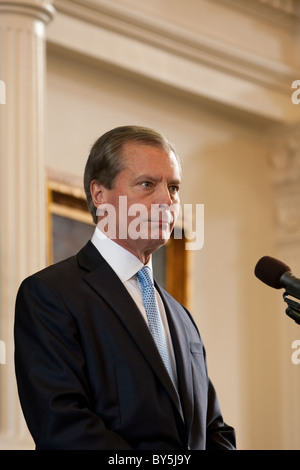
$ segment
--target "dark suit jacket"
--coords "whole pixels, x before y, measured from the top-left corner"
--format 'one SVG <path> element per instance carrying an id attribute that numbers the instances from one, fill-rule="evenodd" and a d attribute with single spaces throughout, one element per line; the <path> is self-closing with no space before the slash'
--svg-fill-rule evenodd
<path id="1" fill-rule="evenodd" d="M 186 449 L 233 449 L 235 445 L 234 430 L 223 422 L 215 392 L 207 374 L 204 348 L 196 327 L 188 312 L 166 292 L 158 287 L 166 309 L 175 352 L 178 374 L 180 401 L 165 370 L 148 328 L 138 308 L 119 279 L 90 241 L 77 255 L 45 269 L 23 281 L 17 296 L 15 323 L 15 366 L 20 400 L 28 426 L 38 449 L 97 449 L 102 450 L 147 449 L 151 450 Z"/>

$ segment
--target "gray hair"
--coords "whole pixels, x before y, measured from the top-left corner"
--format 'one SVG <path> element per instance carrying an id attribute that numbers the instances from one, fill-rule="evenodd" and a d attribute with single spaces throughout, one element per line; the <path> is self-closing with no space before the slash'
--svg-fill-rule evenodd
<path id="1" fill-rule="evenodd" d="M 85 167 L 84 176 L 84 187 L 86 195 L 88 208 L 93 218 L 94 223 L 97 224 L 96 208 L 93 203 L 90 187 L 92 181 L 95 180 L 108 189 L 113 189 L 117 175 L 125 168 L 122 151 L 125 143 L 132 142 L 138 142 L 159 148 L 167 152 L 172 151 L 177 159 L 180 169 L 181 167 L 179 159 L 171 143 L 161 134 L 150 128 L 138 126 L 121 126 L 108 131 L 97 140 L 92 147 Z"/>

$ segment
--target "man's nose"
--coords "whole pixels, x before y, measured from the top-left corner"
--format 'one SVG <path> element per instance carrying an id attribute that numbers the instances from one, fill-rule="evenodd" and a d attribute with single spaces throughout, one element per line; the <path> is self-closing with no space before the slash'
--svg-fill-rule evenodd
<path id="1" fill-rule="evenodd" d="M 172 205 L 173 201 L 171 196 L 169 188 L 165 185 L 163 185 L 159 188 L 157 196 L 157 202 L 160 206 L 161 205 L 165 204 L 169 206 Z"/>

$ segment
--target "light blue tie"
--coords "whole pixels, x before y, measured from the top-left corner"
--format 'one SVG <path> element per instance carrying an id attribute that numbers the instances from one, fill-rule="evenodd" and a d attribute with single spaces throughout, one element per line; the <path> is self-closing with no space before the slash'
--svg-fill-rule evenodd
<path id="1" fill-rule="evenodd" d="M 155 290 L 152 277 L 152 272 L 148 266 L 144 266 L 137 274 L 138 279 L 142 287 L 142 292 L 143 302 L 147 316 L 150 330 L 167 370 L 177 391 L 177 384 L 174 375 L 169 351 L 167 341 L 158 307 Z"/>

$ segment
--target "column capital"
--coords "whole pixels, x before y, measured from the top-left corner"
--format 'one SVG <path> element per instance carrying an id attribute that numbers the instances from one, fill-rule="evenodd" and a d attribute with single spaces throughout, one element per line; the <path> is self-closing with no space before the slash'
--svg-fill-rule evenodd
<path id="1" fill-rule="evenodd" d="M 281 129 L 278 129 L 270 134 L 270 142 L 271 150 L 268 156 L 268 160 L 275 199 L 275 211 L 277 234 L 277 240 L 280 245 L 288 246 L 299 245 L 300 237 L 300 212 L 299 214 L 300 201 L 300 122 L 293 125 L 289 125 Z"/>
<path id="2" fill-rule="evenodd" d="M 272 179 L 275 186 L 279 186 L 296 185 L 298 192 L 300 189 L 299 183 L 300 177 L 300 121 L 290 125 L 283 126 L 270 133 L 271 150 L 268 156 L 268 162 L 270 167 Z"/>
<path id="3" fill-rule="evenodd" d="M 53 18 L 55 11 L 53 4 L 53 0 L 0 0 L 0 15 L 4 13 L 9 14 L 26 15 L 42 21 L 46 24 Z"/>

